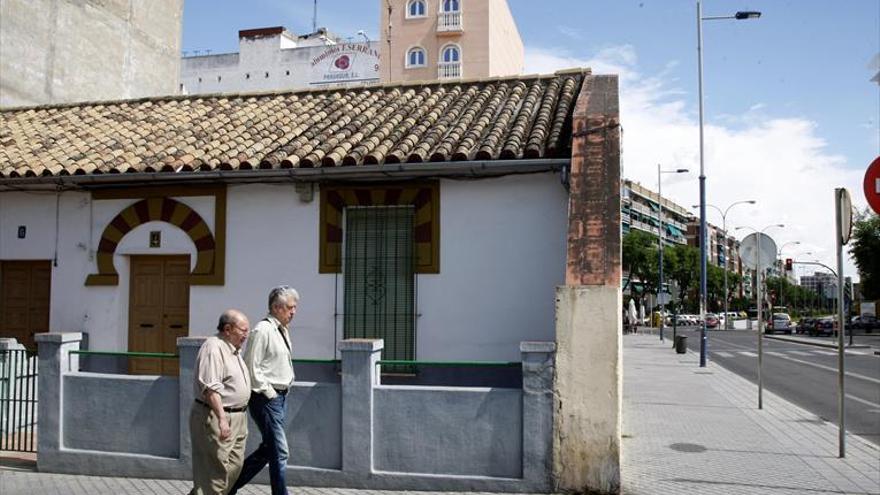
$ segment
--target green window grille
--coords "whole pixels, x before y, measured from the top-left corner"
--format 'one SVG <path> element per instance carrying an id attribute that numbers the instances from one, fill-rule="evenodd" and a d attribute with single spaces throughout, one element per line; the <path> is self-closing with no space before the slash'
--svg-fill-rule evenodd
<path id="1" fill-rule="evenodd" d="M 382 338 L 385 342 L 382 359 L 393 360 L 413 360 L 415 356 L 415 303 L 414 208 L 410 206 L 371 206 L 367 207 L 346 207 L 345 212 L 345 230 L 343 267 L 344 279 L 344 338 Z"/>

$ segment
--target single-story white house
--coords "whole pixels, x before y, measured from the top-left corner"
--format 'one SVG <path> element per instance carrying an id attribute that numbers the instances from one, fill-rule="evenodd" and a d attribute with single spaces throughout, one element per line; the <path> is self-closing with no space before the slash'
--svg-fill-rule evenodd
<path id="1" fill-rule="evenodd" d="M 177 337 L 213 334 L 220 311 L 235 306 L 256 322 L 265 314 L 269 288 L 282 284 L 294 286 L 302 296 L 292 330 L 295 358 L 338 358 L 338 342 L 353 337 L 384 338 L 383 359 L 435 361 L 517 361 L 522 341 L 557 341 L 557 391 L 562 395 L 603 394 L 603 405 L 570 405 L 560 398 L 559 418 L 585 418 L 581 425 L 566 431 L 566 419 L 557 419 L 560 486 L 613 488 L 619 482 L 620 300 L 619 132 L 616 78 L 574 69 L 550 75 L 354 87 L 333 90 L 159 97 L 134 100 L 3 109 L 0 118 L 0 334 L 31 345 L 36 332 L 85 332 L 90 350 L 174 353 Z M 131 373 L 176 374 L 173 360 L 131 359 Z M 590 441 L 569 440 L 599 432 Z M 565 449 L 589 450 L 586 457 Z M 589 468 L 572 468 L 585 458 Z M 568 407 L 595 409 L 568 413 Z"/>

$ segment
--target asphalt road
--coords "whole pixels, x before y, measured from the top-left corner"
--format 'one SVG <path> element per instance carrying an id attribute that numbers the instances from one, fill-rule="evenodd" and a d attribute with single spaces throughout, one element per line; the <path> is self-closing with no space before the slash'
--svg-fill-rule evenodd
<path id="1" fill-rule="evenodd" d="M 763 387 L 825 420 L 836 424 L 838 420 L 837 350 L 833 349 L 764 338 L 763 347 Z M 851 433 L 857 434 L 880 446 L 880 356 L 874 354 L 876 348 L 848 349 L 846 353 L 845 403 L 846 429 Z M 708 359 L 757 384 L 757 332 L 745 330 L 708 331 Z M 688 338 L 688 348 L 699 353 L 699 332 L 695 329 L 680 329 Z M 764 408 L 773 407 L 764 397 Z"/>

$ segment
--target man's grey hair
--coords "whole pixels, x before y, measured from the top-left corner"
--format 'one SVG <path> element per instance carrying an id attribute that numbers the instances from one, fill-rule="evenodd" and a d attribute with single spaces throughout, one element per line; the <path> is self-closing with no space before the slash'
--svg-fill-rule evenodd
<path id="1" fill-rule="evenodd" d="M 270 292 L 268 300 L 268 306 L 270 311 L 275 307 L 282 304 L 291 299 L 294 303 L 298 302 L 300 297 L 297 291 L 293 288 L 286 285 L 273 288 Z"/>

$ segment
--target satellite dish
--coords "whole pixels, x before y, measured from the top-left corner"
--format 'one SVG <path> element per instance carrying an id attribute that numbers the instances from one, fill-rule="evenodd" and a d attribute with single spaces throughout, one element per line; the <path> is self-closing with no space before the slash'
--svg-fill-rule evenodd
<path id="1" fill-rule="evenodd" d="M 752 233 L 742 240 L 740 247 L 740 256 L 744 263 L 750 268 L 758 270 L 758 266 L 764 268 L 770 267 L 775 262 L 777 250 L 776 243 L 767 235 L 763 233 Z M 758 248 L 760 243 L 760 251 Z"/>

